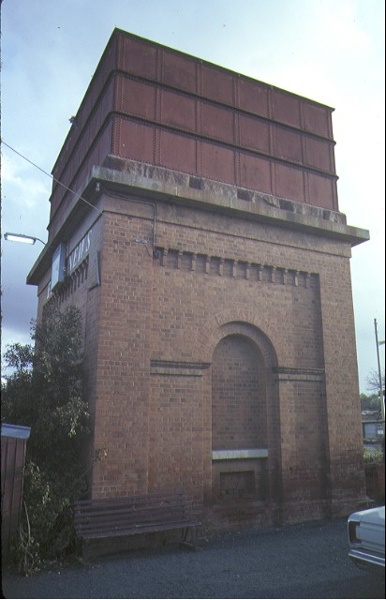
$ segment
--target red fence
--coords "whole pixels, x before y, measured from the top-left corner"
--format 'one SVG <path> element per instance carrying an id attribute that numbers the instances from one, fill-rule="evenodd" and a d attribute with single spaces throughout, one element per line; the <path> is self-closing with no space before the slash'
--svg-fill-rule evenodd
<path id="1" fill-rule="evenodd" d="M 365 468 L 366 480 L 366 492 L 367 496 L 374 500 L 379 504 L 384 504 L 385 500 L 385 469 L 384 464 L 380 465 L 376 464 L 374 465 L 370 465 Z"/>
<path id="2" fill-rule="evenodd" d="M 19 523 L 22 505 L 23 485 L 23 475 L 25 459 L 26 442 L 30 434 L 30 428 L 17 425 L 12 425 L 3 423 L 1 426 L 1 494 L 2 516 L 2 554 L 4 559 L 7 556 L 10 540 Z"/>

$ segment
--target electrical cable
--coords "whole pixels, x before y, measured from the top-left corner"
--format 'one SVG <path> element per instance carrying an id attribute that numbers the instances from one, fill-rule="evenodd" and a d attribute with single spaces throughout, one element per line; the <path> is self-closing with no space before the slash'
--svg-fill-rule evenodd
<path id="1" fill-rule="evenodd" d="M 90 207 L 92 208 L 101 214 L 103 214 L 103 212 L 73 190 L 64 184 L 31 160 L 11 146 L 1 138 L 1 143 L 3 144 L 19 156 L 25 160 L 43 173 L 49 177 L 58 184 L 76 196 Z"/>
<path id="2" fill-rule="evenodd" d="M 20 152 L 11 146 L 1 138 L 1 143 L 3 144 L 16 154 L 22 158 L 65 189 L 73 194 L 78 197 L 81 201 L 85 202 L 88 206 L 95 210 L 101 215 L 105 214 L 106 211 L 103 211 L 99 209 L 92 204 L 73 190 L 64 184 L 31 160 Z M 154 214 L 153 217 L 153 240 L 152 244 L 153 250 L 153 255 L 154 257 L 155 243 L 156 212 L 156 205 L 152 203 L 148 202 L 136 201 L 138 202 L 152 206 Z M 147 247 L 146 245 L 146 250 L 149 255 L 152 256 Z"/>

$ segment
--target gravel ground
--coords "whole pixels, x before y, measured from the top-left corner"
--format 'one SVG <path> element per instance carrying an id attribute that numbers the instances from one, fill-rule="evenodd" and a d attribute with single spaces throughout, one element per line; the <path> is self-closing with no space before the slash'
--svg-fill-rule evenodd
<path id="1" fill-rule="evenodd" d="M 215 536 L 207 540 L 200 541 L 197 551 L 182 549 L 177 546 L 131 552 L 112 557 L 97 559 L 85 565 L 79 563 L 48 569 L 28 578 L 8 572 L 3 574 L 3 593 L 5 598 L 68 598 L 180 598 L 309 598 L 384 598 L 384 579 L 362 572 L 353 565 L 347 555 L 346 519 L 339 519 L 278 528 L 252 529 Z"/>

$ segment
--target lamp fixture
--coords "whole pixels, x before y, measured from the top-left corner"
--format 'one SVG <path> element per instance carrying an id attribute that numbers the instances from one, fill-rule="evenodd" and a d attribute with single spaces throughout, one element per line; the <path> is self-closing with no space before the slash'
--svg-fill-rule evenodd
<path id="1" fill-rule="evenodd" d="M 8 241 L 24 243 L 26 244 L 33 245 L 38 241 L 42 243 L 45 247 L 46 243 L 41 240 L 40 238 L 23 234 L 21 234 L 8 232 L 4 234 L 4 239 Z"/>

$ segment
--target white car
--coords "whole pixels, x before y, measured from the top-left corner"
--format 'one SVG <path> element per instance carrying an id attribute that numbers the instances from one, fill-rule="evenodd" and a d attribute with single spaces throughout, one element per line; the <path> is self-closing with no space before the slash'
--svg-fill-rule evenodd
<path id="1" fill-rule="evenodd" d="M 379 571 L 384 573 L 385 563 L 385 506 L 382 506 L 353 513 L 349 516 L 348 521 L 349 556 L 359 568 Z"/>

